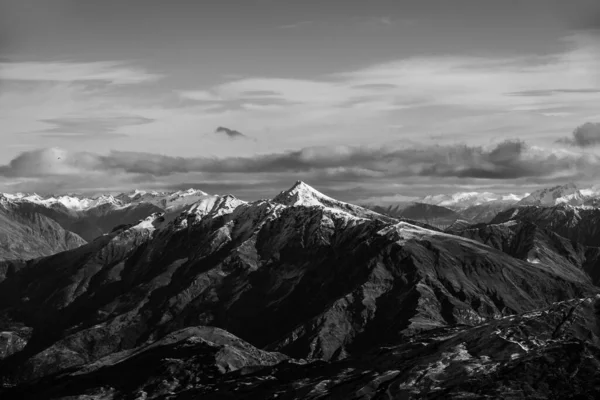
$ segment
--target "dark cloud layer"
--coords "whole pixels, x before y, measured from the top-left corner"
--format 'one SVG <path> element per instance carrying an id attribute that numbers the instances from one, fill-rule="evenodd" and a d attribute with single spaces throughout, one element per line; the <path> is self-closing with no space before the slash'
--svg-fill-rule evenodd
<path id="1" fill-rule="evenodd" d="M 557 142 L 579 147 L 583 148 L 588 147 L 596 146 L 600 144 L 600 123 L 594 123 L 588 122 L 574 129 L 572 137 L 560 138 Z"/>
<path id="2" fill-rule="evenodd" d="M 342 146 L 305 148 L 295 151 L 244 157 L 213 158 L 209 157 L 175 157 L 149 153 L 114 151 L 104 155 L 88 152 L 70 152 L 62 149 L 48 148 L 21 153 L 6 165 L 0 166 L 0 188 L 4 184 L 8 191 L 48 193 L 125 191 L 134 188 L 165 190 L 171 188 L 197 187 L 208 192 L 223 194 L 229 193 L 250 200 L 269 197 L 288 187 L 297 179 L 305 180 L 318 189 L 341 200 L 353 202 L 384 196 L 401 194 L 415 196 L 445 192 L 453 192 L 475 186 L 510 188 L 501 190 L 520 192 L 567 181 L 590 181 L 600 174 L 600 158 L 591 154 L 558 151 L 554 153 L 531 147 L 520 141 L 507 141 L 490 148 L 463 145 L 449 146 L 427 146 L 404 148 L 371 148 Z"/>
<path id="3" fill-rule="evenodd" d="M 468 146 L 436 146 L 396 149 L 351 147 L 347 146 L 306 148 L 296 151 L 246 157 L 212 158 L 205 157 L 187 158 L 147 153 L 114 151 L 106 155 L 82 152 L 72 153 L 56 149 L 45 149 L 22 153 L 8 164 L 0 167 L 0 175 L 10 177 L 36 177 L 54 175 L 65 175 L 103 172 L 125 174 L 136 174 L 161 177 L 191 172 L 225 176 L 229 174 L 245 175 L 258 174 L 311 174 L 329 178 L 350 181 L 367 177 L 372 179 L 419 177 L 452 178 L 472 178 L 496 180 L 549 177 L 555 174 L 596 172 L 598 164 L 596 159 L 571 156 L 563 156 L 533 151 L 524 143 L 519 141 L 506 141 L 490 149 Z"/>

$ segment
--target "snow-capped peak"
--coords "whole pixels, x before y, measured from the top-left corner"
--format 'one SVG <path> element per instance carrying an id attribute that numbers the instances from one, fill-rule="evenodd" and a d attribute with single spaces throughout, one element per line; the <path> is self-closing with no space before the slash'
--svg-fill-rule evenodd
<path id="1" fill-rule="evenodd" d="M 345 218 L 351 216 L 354 218 L 369 219 L 394 220 L 393 218 L 384 216 L 374 211 L 358 206 L 340 201 L 332 198 L 320 192 L 304 182 L 299 180 L 289 189 L 280 193 L 272 199 L 272 202 L 288 206 L 320 207 L 329 212 L 341 215 L 344 214 Z"/>
<path id="2" fill-rule="evenodd" d="M 145 195 L 147 192 L 143 190 L 141 190 L 135 189 L 135 190 L 127 195 L 130 198 L 134 198 L 136 197 Z"/>
<path id="3" fill-rule="evenodd" d="M 302 181 L 298 180 L 290 189 L 283 191 L 273 199 L 274 202 L 290 206 L 325 206 L 324 202 L 329 203 L 342 203 L 325 195 L 308 185 Z"/>
<path id="4" fill-rule="evenodd" d="M 528 196 L 522 199 L 519 203 L 521 205 L 530 205 L 553 206 L 559 204 L 579 205 L 583 203 L 585 197 L 578 189 L 574 183 L 569 183 L 567 184 L 536 190 Z"/>
<path id="5" fill-rule="evenodd" d="M 173 193 L 170 197 L 176 197 L 197 196 L 207 196 L 208 194 L 200 190 L 190 188 L 184 191 L 178 191 Z"/>
<path id="6" fill-rule="evenodd" d="M 147 230 L 145 231 L 153 232 L 167 224 L 164 217 L 164 213 L 154 213 L 149 216 L 142 220 L 141 220 L 135 225 L 128 229 L 132 229 L 138 231 Z"/>
<path id="7" fill-rule="evenodd" d="M 208 196 L 207 196 L 193 204 L 187 212 L 187 216 L 195 216 L 201 218 L 209 214 L 213 214 L 217 216 L 232 212 L 235 208 L 242 204 L 246 204 L 246 202 L 231 195 L 222 196 Z"/>
<path id="8" fill-rule="evenodd" d="M 103 195 L 93 198 L 83 197 L 72 195 L 64 195 L 56 197 L 52 196 L 44 197 L 34 193 L 32 194 L 25 194 L 21 193 L 13 194 L 3 193 L 2 195 L 6 200 L 16 202 L 25 202 L 37 204 L 46 207 L 52 207 L 57 205 L 61 205 L 70 210 L 77 211 L 81 211 L 105 204 L 111 204 L 117 206 L 123 205 L 111 195 Z"/>
<path id="9" fill-rule="evenodd" d="M 478 206 L 487 203 L 500 201 L 509 202 L 518 202 L 529 193 L 522 196 L 514 194 L 503 195 L 490 192 L 458 192 L 451 194 L 430 195 L 418 200 L 418 202 L 456 209 L 462 209 L 474 206 Z"/>
<path id="10" fill-rule="evenodd" d="M 502 200 L 505 201 L 512 201 L 517 202 L 530 195 L 530 193 L 526 193 L 523 195 L 519 195 L 511 193 L 510 194 L 504 195 L 502 196 Z"/>

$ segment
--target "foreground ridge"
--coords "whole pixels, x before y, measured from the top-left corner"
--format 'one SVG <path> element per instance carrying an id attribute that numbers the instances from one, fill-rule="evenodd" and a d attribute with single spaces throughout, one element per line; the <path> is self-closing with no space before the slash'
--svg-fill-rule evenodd
<path id="1" fill-rule="evenodd" d="M 544 309 L 499 319 L 473 327 L 453 326 L 416 334 L 403 343 L 388 343 L 360 356 L 329 363 L 291 359 L 280 353 L 261 351 L 223 330 L 210 327 L 190 327 L 171 333 L 155 343 L 102 359 L 94 363 L 37 383 L 25 390 L 17 387 L 3 393 L 9 399 L 26 394 L 46 398 L 51 395 L 60 398 L 77 395 L 111 398 L 126 396 L 143 396 L 149 399 L 157 399 L 167 395 L 173 399 L 203 398 L 226 399 L 232 395 L 268 399 L 292 399 L 319 398 L 369 399 L 404 398 L 410 399 L 443 397 L 453 399 L 476 397 L 517 398 L 593 398 L 600 392 L 598 364 L 600 360 L 598 310 L 600 306 L 600 295 L 556 303 Z"/>

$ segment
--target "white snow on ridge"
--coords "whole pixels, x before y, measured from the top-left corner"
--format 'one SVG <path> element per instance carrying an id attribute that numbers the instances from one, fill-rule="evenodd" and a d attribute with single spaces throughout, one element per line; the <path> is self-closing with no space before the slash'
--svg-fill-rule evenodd
<path id="1" fill-rule="evenodd" d="M 200 190 L 194 189 L 190 189 L 182 191 L 160 193 L 155 191 L 150 192 L 137 189 L 129 193 L 124 193 L 117 196 L 107 195 L 103 195 L 96 197 L 84 197 L 69 195 L 64 195 L 56 197 L 44 197 L 37 194 L 29 194 L 19 193 L 15 194 L 3 193 L 0 195 L 6 200 L 14 202 L 27 202 L 49 207 L 57 205 L 61 205 L 70 210 L 77 211 L 83 211 L 106 204 L 110 204 L 115 208 L 122 208 L 141 203 L 148 203 L 163 207 L 170 211 L 181 209 L 194 203 L 204 197 L 211 196 Z"/>
<path id="2" fill-rule="evenodd" d="M 489 192 L 456 192 L 458 193 L 450 194 L 430 195 L 416 201 L 422 203 L 435 205 L 445 207 L 451 207 L 466 208 L 472 206 L 480 205 L 494 201 L 512 201 L 516 202 L 522 199 L 525 196 L 520 196 L 515 194 L 501 195 Z"/>
<path id="3" fill-rule="evenodd" d="M 576 184 L 571 183 L 549 188 L 546 188 L 535 191 L 528 196 L 522 199 L 519 204 L 525 205 L 529 204 L 547 206 L 552 206 L 560 204 L 565 204 L 578 205 L 583 204 L 585 198 L 575 185 Z"/>
<path id="4" fill-rule="evenodd" d="M 526 193 L 523 195 L 519 195 L 511 193 L 507 195 L 503 195 L 502 198 L 503 201 L 513 201 L 517 202 L 530 195 L 530 193 Z"/>
<path id="5" fill-rule="evenodd" d="M 158 229 L 159 229 L 168 224 L 164 217 L 164 213 L 154 213 L 142 220 L 137 224 L 128 229 L 129 230 L 141 231 L 144 230 L 151 232 L 151 233 Z"/>
<path id="6" fill-rule="evenodd" d="M 206 196 L 199 201 L 193 204 L 186 214 L 189 216 L 194 215 L 201 218 L 210 214 L 214 216 L 218 216 L 230 213 L 239 206 L 248 203 L 229 195 L 225 196 Z"/>
<path id="7" fill-rule="evenodd" d="M 297 181 L 293 187 L 286 191 L 283 191 L 271 201 L 288 206 L 320 207 L 339 217 L 357 219 L 368 219 L 369 217 L 382 218 L 383 216 L 374 211 L 358 206 L 340 201 L 332 198 L 322 193 L 301 181 Z"/>
<path id="8" fill-rule="evenodd" d="M 43 197 L 37 194 L 24 194 L 20 193 L 14 194 L 3 193 L 2 196 L 9 200 L 16 202 L 27 202 L 49 207 L 59 204 L 62 205 L 68 209 L 78 211 L 86 210 L 103 204 L 112 204 L 116 206 L 120 206 L 123 204 L 110 195 L 103 195 L 96 198 L 89 198 L 64 195 L 57 198 L 53 197 Z"/>
<path id="9" fill-rule="evenodd" d="M 480 242 L 459 236 L 432 230 L 414 225 L 406 222 L 401 222 L 396 224 L 388 226 L 377 232 L 378 235 L 385 236 L 399 234 L 399 240 L 404 241 L 412 239 L 420 240 L 427 237 L 434 237 L 432 236 L 451 238 L 465 243 L 474 244 L 479 247 L 483 246 Z"/>
<path id="10" fill-rule="evenodd" d="M 273 201 L 290 206 L 324 206 L 323 201 L 330 203 L 343 203 L 328 196 L 327 196 L 301 181 L 297 181 L 295 185 L 291 189 L 282 192 L 273 199 Z"/>
<path id="11" fill-rule="evenodd" d="M 185 191 L 178 191 L 170 195 L 169 197 L 180 197 L 193 196 L 191 195 L 198 196 L 207 196 L 208 194 L 200 190 L 199 190 L 191 188 Z"/>

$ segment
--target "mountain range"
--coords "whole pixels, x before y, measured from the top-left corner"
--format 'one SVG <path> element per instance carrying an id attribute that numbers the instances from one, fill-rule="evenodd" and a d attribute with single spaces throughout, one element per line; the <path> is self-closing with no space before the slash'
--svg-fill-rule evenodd
<path id="1" fill-rule="evenodd" d="M 0 194 L 0 219 L 3 223 L 0 227 L 0 259 L 22 258 L 26 259 L 51 255 L 59 251 L 74 248 L 108 233 L 117 226 L 135 223 L 156 212 L 165 213 L 167 219 L 175 218 L 179 213 L 198 201 L 211 196 L 199 190 L 190 189 L 185 191 L 167 192 L 155 192 L 135 191 L 114 196 L 104 195 L 92 198 L 72 195 L 58 196 L 40 196 L 36 194 Z"/>
<path id="2" fill-rule="evenodd" d="M 387 215 L 399 217 L 407 217 L 433 225 L 444 229 L 456 223 L 461 224 L 467 223 L 469 224 L 489 222 L 499 213 L 516 206 L 530 205 L 551 206 L 565 204 L 576 206 L 585 206 L 596 207 L 600 206 L 600 190 L 596 187 L 580 189 L 573 183 L 540 189 L 531 193 L 526 193 L 522 195 L 510 194 L 501 195 L 489 192 L 460 192 L 452 194 L 430 195 L 408 202 L 402 202 L 395 204 L 381 205 L 371 204 L 366 207 Z"/>
<path id="3" fill-rule="evenodd" d="M 195 190 L 171 193 L 142 192 L 92 199 L 15 195 L 2 197 L 2 209 L 31 214 L 47 225 L 22 221 L 23 226 L 52 226 L 52 232 L 64 232 L 57 246 L 42 228 L 25 232 L 33 238 L 46 238 L 49 254 L 19 257 L 15 249 L 0 264 L 0 397 L 8 399 L 192 399 L 259 398 L 263 399 L 518 398 L 596 398 L 600 391 L 600 230 L 596 230 L 600 210 L 589 204 L 593 194 L 566 186 L 533 193 L 521 199 L 488 200 L 513 202 L 483 223 L 460 222 L 441 229 L 420 216 L 433 212 L 438 220 L 463 211 L 458 208 L 419 203 L 396 215 L 338 201 L 300 181 L 271 199 L 247 202 L 232 195 L 211 195 Z M 85 227 L 78 236 L 64 226 Z M 469 197 L 469 208 L 480 206 Z"/>

